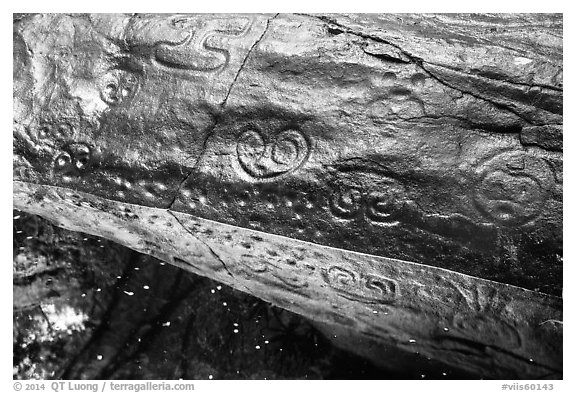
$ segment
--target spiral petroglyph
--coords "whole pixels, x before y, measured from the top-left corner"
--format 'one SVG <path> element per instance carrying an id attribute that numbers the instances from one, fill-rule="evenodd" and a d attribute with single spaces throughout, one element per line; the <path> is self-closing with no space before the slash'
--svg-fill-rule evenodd
<path id="1" fill-rule="evenodd" d="M 519 151 L 503 151 L 483 161 L 476 169 L 478 185 L 474 195 L 474 200 L 479 210 L 487 217 L 495 222 L 507 225 L 523 225 L 537 218 L 541 213 L 541 207 L 545 203 L 554 184 L 554 177 L 550 166 L 542 159 L 528 153 Z"/>
<path id="2" fill-rule="evenodd" d="M 325 282 L 342 296 L 350 300 L 353 300 L 368 304 L 372 304 L 376 303 L 385 304 L 394 300 L 398 294 L 398 285 L 394 280 L 373 274 L 368 274 L 358 273 L 342 267 L 336 266 L 332 266 L 326 270 L 322 270 L 322 277 Z"/>
<path id="3" fill-rule="evenodd" d="M 230 60 L 230 51 L 226 42 L 229 39 L 236 39 L 242 37 L 250 30 L 253 20 L 247 17 L 232 18 L 228 19 L 224 18 L 191 18 L 183 15 L 174 19 L 171 24 L 172 28 L 185 32 L 184 38 L 177 42 L 160 41 L 155 44 L 154 61 L 160 66 L 170 70 L 179 70 L 195 72 L 216 72 L 226 68 Z"/>
<path id="4" fill-rule="evenodd" d="M 259 182 L 272 181 L 295 171 L 303 165 L 309 157 L 310 151 L 310 145 L 308 140 L 301 131 L 291 129 L 282 131 L 272 136 L 266 136 L 261 132 L 250 129 L 241 133 L 237 140 L 236 151 L 236 156 L 239 166 L 243 173 L 249 177 L 252 181 Z"/>

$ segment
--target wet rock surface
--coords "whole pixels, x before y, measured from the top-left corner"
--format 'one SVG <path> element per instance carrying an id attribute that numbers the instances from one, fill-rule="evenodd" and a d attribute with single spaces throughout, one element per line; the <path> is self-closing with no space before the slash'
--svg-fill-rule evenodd
<path id="1" fill-rule="evenodd" d="M 358 15 L 308 16 L 307 15 L 30 15 L 14 20 L 15 174 L 17 179 L 67 187 L 126 202 L 166 208 L 245 227 L 352 250 L 428 264 L 557 295 L 561 293 L 562 229 L 562 17 L 555 15 L 494 16 Z"/>
<path id="2" fill-rule="evenodd" d="M 380 366 L 375 365 L 368 360 L 336 348 L 330 340 L 343 339 L 348 343 L 350 333 L 323 324 L 324 336 L 313 324 L 297 315 L 219 283 L 187 272 L 104 239 L 55 227 L 39 217 L 14 211 L 14 378 L 21 379 L 272 379 L 414 379 L 445 379 L 478 377 L 410 352 L 398 352 L 389 347 L 378 347 Z M 357 348 L 371 348 L 373 343 L 366 341 L 356 344 Z"/>
<path id="3" fill-rule="evenodd" d="M 14 20 L 14 204 L 69 228 L 103 236 L 183 268 L 219 280 L 295 312 L 354 329 L 405 348 L 415 339 L 421 351 L 451 364 L 464 364 L 473 373 L 499 365 L 493 377 L 560 375 L 561 371 L 561 325 L 544 321 L 562 320 L 562 217 L 562 15 L 83 15 L 17 15 Z"/>

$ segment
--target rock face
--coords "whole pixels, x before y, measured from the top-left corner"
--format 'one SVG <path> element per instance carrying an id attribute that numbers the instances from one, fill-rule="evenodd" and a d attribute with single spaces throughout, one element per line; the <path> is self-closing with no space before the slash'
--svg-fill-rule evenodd
<path id="1" fill-rule="evenodd" d="M 561 325 L 543 322 L 562 319 L 562 302 L 557 298 L 505 284 L 560 296 L 562 272 L 562 17 L 558 15 L 101 15 L 58 15 L 19 15 L 14 22 L 14 153 L 15 205 L 75 229 L 103 236 L 177 265 L 217 279 L 309 317 L 354 328 L 366 334 L 417 348 L 430 355 L 475 370 L 497 364 L 494 377 L 558 375 L 561 371 Z"/>

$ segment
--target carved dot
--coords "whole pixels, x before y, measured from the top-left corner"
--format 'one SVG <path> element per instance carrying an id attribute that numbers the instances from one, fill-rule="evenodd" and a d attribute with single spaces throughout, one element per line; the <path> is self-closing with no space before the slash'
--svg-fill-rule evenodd
<path id="1" fill-rule="evenodd" d="M 415 75 L 411 76 L 410 80 L 413 85 L 416 86 L 420 87 L 424 85 L 426 80 L 426 76 L 425 75 L 420 73 L 416 73 Z"/>
<path id="2" fill-rule="evenodd" d="M 87 157 L 83 157 L 76 160 L 75 165 L 80 170 L 85 168 L 88 162 L 88 158 Z"/>
<path id="3" fill-rule="evenodd" d="M 132 93 L 133 91 L 131 87 L 126 87 L 121 90 L 122 97 L 129 97 Z"/>
<path id="4" fill-rule="evenodd" d="M 57 168 L 63 168 L 70 164 L 72 160 L 71 159 L 70 155 L 67 153 L 62 153 L 62 154 L 58 156 L 56 160 L 56 164 Z"/>

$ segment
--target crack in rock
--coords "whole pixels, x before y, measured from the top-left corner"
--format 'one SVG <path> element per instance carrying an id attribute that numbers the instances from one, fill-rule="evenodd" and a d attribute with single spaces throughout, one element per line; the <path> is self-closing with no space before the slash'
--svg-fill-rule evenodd
<path id="1" fill-rule="evenodd" d="M 220 263 L 229 276 L 233 277 L 234 279 L 234 276 L 228 268 L 227 266 L 220 256 L 213 250 L 211 246 L 193 234 L 178 218 L 171 210 L 167 209 L 166 211 L 178 222 L 178 224 L 196 240 L 206 246 L 211 253 Z"/>
<path id="2" fill-rule="evenodd" d="M 202 149 L 196 162 L 192 168 L 180 183 L 173 197 L 167 207 L 167 209 L 171 209 L 176 202 L 183 186 L 188 180 L 196 168 L 206 150 L 208 142 L 214 134 L 214 132 L 219 122 L 219 114 L 214 114 L 214 123 L 210 128 L 204 141 Z M 268 19 L 264 31 L 249 49 L 247 54 L 244 58 L 231 84 L 223 101 L 220 105 L 220 109 L 224 110 L 225 107 L 230 94 L 239 76 L 250 57 L 252 52 L 263 39 L 269 28 L 271 21 L 275 19 L 279 14 L 277 12 L 273 17 Z"/>
<path id="3" fill-rule="evenodd" d="M 307 14 L 297 14 L 319 20 L 327 24 L 331 24 L 341 29 L 345 32 L 356 36 L 362 38 L 389 45 L 397 49 L 413 63 L 433 79 L 445 86 L 459 92 L 473 97 L 479 100 L 487 102 L 500 109 L 505 110 L 515 115 L 522 120 L 529 124 L 533 124 L 531 121 L 520 114 L 508 105 L 490 99 L 469 91 L 464 90 L 445 81 L 433 73 L 424 66 L 425 60 L 409 53 L 401 47 L 394 43 L 381 38 L 364 33 L 355 31 L 351 28 L 336 21 L 326 16 L 319 16 Z M 378 57 L 371 54 L 371 56 Z"/>
<path id="4" fill-rule="evenodd" d="M 276 18 L 280 14 L 276 14 L 272 18 L 268 18 L 266 26 L 263 32 L 260 36 L 249 49 L 247 54 L 244 58 L 233 80 L 221 105 L 221 108 L 224 108 L 227 102 L 229 96 L 235 84 L 235 83 L 251 55 L 252 52 L 259 43 L 261 42 L 268 30 L 270 25 L 270 22 Z"/>

